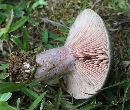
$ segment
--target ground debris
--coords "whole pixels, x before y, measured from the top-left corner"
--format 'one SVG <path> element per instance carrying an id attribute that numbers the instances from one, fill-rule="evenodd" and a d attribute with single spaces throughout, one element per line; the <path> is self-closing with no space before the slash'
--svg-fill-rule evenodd
<path id="1" fill-rule="evenodd" d="M 32 78 L 33 78 L 33 73 L 35 69 L 36 65 L 35 67 L 36 63 L 35 65 L 35 56 L 31 55 L 33 54 L 25 53 L 15 52 L 11 54 L 9 58 L 9 68 L 8 72 L 10 73 L 10 77 L 13 82 L 23 82 L 27 81 Z"/>

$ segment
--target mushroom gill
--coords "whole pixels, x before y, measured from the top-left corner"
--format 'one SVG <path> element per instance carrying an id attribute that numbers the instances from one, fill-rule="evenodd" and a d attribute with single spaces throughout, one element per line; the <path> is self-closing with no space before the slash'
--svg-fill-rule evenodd
<path id="1" fill-rule="evenodd" d="M 67 89 L 66 87 L 67 92 L 71 94 L 74 98 L 79 99 L 89 98 L 90 97 L 96 94 L 101 88 L 103 86 L 107 76 L 109 70 L 110 62 L 110 50 L 109 37 L 105 26 L 103 21 L 99 15 L 92 10 L 90 9 L 86 9 L 79 14 L 74 23 L 70 29 L 70 31 L 64 46 L 48 50 L 37 55 L 36 58 L 36 62 L 40 65 L 37 70 L 36 75 L 37 78 L 44 77 L 47 75 L 52 78 L 54 75 L 61 74 L 65 74 L 64 79 L 66 83 Z M 52 65 L 56 65 L 53 67 L 52 69 Z"/>

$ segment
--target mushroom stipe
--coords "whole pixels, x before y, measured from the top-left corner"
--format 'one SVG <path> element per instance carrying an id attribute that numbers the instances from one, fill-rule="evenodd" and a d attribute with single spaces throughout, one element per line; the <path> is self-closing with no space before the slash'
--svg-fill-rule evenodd
<path id="1" fill-rule="evenodd" d="M 110 55 L 110 51 L 109 36 L 103 21 L 99 15 L 97 13 L 90 9 L 86 9 L 80 13 L 74 23 L 70 29 L 70 31 L 64 46 L 48 50 L 44 52 L 40 53 L 36 55 L 36 61 L 39 65 L 36 71 L 35 78 L 43 78 L 47 76 L 50 77 L 54 77 L 54 75 L 63 74 L 64 74 L 64 80 L 67 87 L 66 90 L 72 96 L 76 99 L 86 99 L 91 97 L 97 93 L 102 87 L 103 86 L 107 76 L 110 66 L 110 59 L 111 59 Z"/>

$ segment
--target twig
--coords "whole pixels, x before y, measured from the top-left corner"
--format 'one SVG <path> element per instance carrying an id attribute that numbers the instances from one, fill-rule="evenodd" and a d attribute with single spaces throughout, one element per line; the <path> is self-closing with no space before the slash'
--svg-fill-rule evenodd
<path id="1" fill-rule="evenodd" d="M 46 23 L 50 23 L 55 26 L 59 26 L 57 27 L 61 26 L 64 27 L 69 28 L 69 27 L 58 22 L 50 20 L 47 18 L 41 18 L 42 21 Z"/>

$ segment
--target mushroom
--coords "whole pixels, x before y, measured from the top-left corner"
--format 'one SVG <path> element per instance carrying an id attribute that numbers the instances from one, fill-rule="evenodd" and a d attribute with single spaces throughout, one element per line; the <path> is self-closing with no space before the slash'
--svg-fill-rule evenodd
<path id="1" fill-rule="evenodd" d="M 90 9 L 86 9 L 80 13 L 74 23 L 70 29 L 70 31 L 64 46 L 48 50 L 37 55 L 36 56 L 36 62 L 37 62 L 39 66 L 37 69 L 35 78 L 39 78 L 52 77 L 59 74 L 64 74 L 64 80 L 67 86 L 66 91 L 72 96 L 76 99 L 85 99 L 89 98 L 98 93 L 98 92 L 102 87 L 103 86 L 109 71 L 110 63 L 110 51 L 109 36 L 103 21 L 99 15 L 97 13 Z"/>

